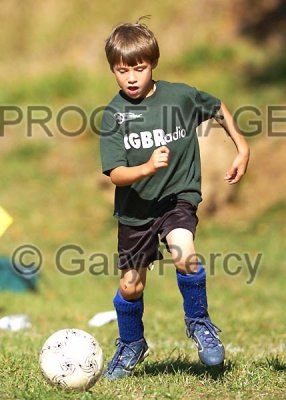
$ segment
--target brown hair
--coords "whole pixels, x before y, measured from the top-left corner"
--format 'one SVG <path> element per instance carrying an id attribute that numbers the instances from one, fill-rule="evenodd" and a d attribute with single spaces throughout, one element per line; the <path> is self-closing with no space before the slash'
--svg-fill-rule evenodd
<path id="1" fill-rule="evenodd" d="M 112 71 L 116 64 L 122 63 L 126 65 L 132 66 L 145 61 L 150 62 L 154 69 L 157 64 L 160 55 L 158 43 L 154 35 L 145 24 L 140 23 L 141 19 L 147 17 L 141 17 L 135 24 L 127 23 L 119 25 L 115 27 L 106 41 L 105 50 L 107 59 Z"/>

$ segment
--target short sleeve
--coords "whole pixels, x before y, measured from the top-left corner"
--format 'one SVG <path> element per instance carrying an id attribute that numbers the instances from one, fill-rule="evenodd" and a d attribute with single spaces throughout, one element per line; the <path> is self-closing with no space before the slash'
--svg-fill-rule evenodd
<path id="1" fill-rule="evenodd" d="M 107 175 L 109 175 L 111 170 L 117 167 L 122 166 L 127 166 L 126 150 L 124 144 L 124 138 L 119 126 L 116 121 L 113 115 L 115 113 L 110 109 L 106 108 L 103 115 L 100 132 L 100 151 L 102 167 L 102 172 Z"/>
<path id="2" fill-rule="evenodd" d="M 219 110 L 221 106 L 221 102 L 218 98 L 207 93 L 202 91 L 197 90 L 196 99 L 195 97 L 196 105 L 196 109 L 198 113 L 199 119 L 199 123 L 203 123 L 202 122 L 207 120 L 213 118 Z"/>

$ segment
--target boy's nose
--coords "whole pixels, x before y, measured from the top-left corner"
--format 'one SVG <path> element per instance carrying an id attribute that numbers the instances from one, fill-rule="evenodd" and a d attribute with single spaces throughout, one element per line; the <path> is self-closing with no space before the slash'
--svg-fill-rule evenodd
<path id="1" fill-rule="evenodd" d="M 128 82 L 131 83 L 135 83 L 136 82 L 136 78 L 134 74 L 132 73 L 131 72 L 128 78 Z"/>

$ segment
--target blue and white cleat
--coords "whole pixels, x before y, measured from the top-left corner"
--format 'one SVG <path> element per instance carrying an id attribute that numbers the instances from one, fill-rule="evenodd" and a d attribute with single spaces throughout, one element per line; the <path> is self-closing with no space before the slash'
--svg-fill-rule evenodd
<path id="1" fill-rule="evenodd" d="M 118 347 L 111 361 L 108 365 L 107 369 L 103 372 L 103 377 L 110 380 L 120 379 L 131 375 L 133 371 L 137 364 L 141 362 L 147 357 L 149 353 L 149 349 L 147 344 L 144 338 L 134 342 L 128 343 L 124 343 L 119 337 L 115 342 L 116 346 Z"/>
<path id="2" fill-rule="evenodd" d="M 186 326 L 186 332 L 187 336 L 192 338 L 198 348 L 198 354 L 201 361 L 204 365 L 209 366 L 222 366 L 224 362 L 225 352 L 224 347 L 219 338 L 217 333 L 222 331 L 216 326 L 212 323 L 208 316 L 203 318 L 185 318 Z"/>

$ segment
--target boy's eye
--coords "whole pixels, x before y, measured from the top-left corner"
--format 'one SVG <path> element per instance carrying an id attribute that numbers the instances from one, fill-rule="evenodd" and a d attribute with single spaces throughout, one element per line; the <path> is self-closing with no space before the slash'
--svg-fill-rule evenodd
<path id="1" fill-rule="evenodd" d="M 119 68 L 117 71 L 121 74 L 125 74 L 124 73 L 128 72 L 128 70 L 123 68 Z M 138 72 L 142 72 L 146 69 L 145 68 L 144 66 L 140 67 L 135 68 L 135 71 Z"/>

